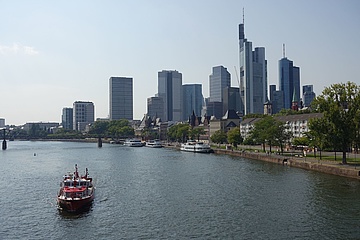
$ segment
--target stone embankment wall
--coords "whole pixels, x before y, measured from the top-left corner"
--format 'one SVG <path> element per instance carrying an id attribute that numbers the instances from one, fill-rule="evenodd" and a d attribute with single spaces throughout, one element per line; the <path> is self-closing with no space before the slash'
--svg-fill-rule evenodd
<path id="1" fill-rule="evenodd" d="M 331 163 L 327 162 L 319 161 L 315 159 L 307 158 L 295 158 L 274 154 L 259 153 L 253 152 L 235 151 L 219 149 L 214 149 L 215 154 L 224 154 L 252 159 L 264 161 L 284 165 L 306 169 L 335 175 L 360 179 L 360 166 L 357 170 L 356 166 L 342 165 L 338 163 L 332 162 Z"/>

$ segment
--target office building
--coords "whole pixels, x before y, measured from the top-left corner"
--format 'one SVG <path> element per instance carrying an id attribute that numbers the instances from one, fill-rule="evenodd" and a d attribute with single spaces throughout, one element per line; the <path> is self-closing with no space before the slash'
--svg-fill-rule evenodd
<path id="1" fill-rule="evenodd" d="M 258 113 L 262 114 L 264 106 L 263 105 L 267 100 L 267 62 L 265 58 L 265 47 L 258 47 L 252 50 L 252 42 L 248 41 L 245 37 L 244 27 L 244 23 L 241 24 L 239 24 L 239 45 L 240 79 L 241 112 L 245 115 L 251 113 Z"/>
<path id="2" fill-rule="evenodd" d="M 92 124 L 94 121 L 94 105 L 92 102 L 82 101 L 77 101 L 73 103 L 73 130 L 81 131 L 85 130 L 87 125 Z"/>
<path id="3" fill-rule="evenodd" d="M 217 119 L 220 119 L 223 115 L 223 103 L 221 102 L 212 102 L 210 101 L 210 97 L 206 98 L 205 97 L 204 105 L 202 111 L 202 115 L 205 116 L 213 116 Z"/>
<path id="4" fill-rule="evenodd" d="M 223 106 L 223 115 L 229 110 L 233 110 L 236 112 L 240 112 L 241 110 L 240 99 L 240 95 L 239 88 L 235 87 L 227 87 L 223 89 L 223 102 L 222 100 Z"/>
<path id="5" fill-rule="evenodd" d="M 182 74 L 175 70 L 164 70 L 158 73 L 158 96 L 163 99 L 164 104 L 163 121 L 181 121 L 183 117 L 182 110 L 183 101 L 182 84 Z"/>
<path id="6" fill-rule="evenodd" d="M 73 108 L 71 108 L 65 107 L 67 108 L 63 108 L 62 113 L 62 124 L 63 129 L 72 130 L 73 128 Z"/>
<path id="7" fill-rule="evenodd" d="M 189 118 L 192 114 L 194 112 L 196 116 L 201 116 L 201 112 L 204 99 L 203 100 L 202 89 L 202 85 L 200 84 L 185 84 L 182 86 L 183 90 L 183 119 L 184 121 L 189 119 Z"/>
<path id="8" fill-rule="evenodd" d="M 109 82 L 109 114 L 110 120 L 118 120 L 122 119 L 133 120 L 133 79 L 126 77 L 110 77 Z"/>
<path id="9" fill-rule="evenodd" d="M 162 98 L 158 97 L 149 97 L 151 98 L 147 98 L 147 115 L 152 118 L 154 117 L 159 118 L 162 120 L 163 119 L 164 109 L 164 103 Z"/>
<path id="10" fill-rule="evenodd" d="M 227 87 L 230 87 L 231 83 L 231 76 L 230 74 L 225 67 L 221 66 L 216 66 L 212 68 L 212 73 L 209 77 L 209 85 L 210 101 L 213 102 L 222 102 L 223 98 L 222 100 L 223 89 Z"/>

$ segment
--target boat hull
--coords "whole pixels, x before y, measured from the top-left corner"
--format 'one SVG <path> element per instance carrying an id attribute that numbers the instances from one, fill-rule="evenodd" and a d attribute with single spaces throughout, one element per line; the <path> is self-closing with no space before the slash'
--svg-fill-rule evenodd
<path id="1" fill-rule="evenodd" d="M 58 197 L 58 204 L 60 208 L 68 212 L 78 212 L 83 210 L 87 208 L 88 207 L 90 207 L 94 199 L 94 194 L 91 195 L 85 198 L 79 199 L 66 199 Z"/>
<path id="2" fill-rule="evenodd" d="M 192 149 L 186 148 L 182 148 L 179 150 L 188 152 L 201 153 L 211 153 L 212 151 L 212 149 Z"/>

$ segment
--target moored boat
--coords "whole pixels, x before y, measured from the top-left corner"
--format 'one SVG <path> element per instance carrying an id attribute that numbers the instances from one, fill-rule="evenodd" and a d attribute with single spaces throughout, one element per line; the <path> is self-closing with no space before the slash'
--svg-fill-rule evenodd
<path id="1" fill-rule="evenodd" d="M 209 145 L 202 142 L 197 142 L 193 140 L 188 140 L 186 143 L 182 144 L 180 149 L 181 151 L 185 151 L 199 153 L 209 153 L 213 151 Z"/>
<path id="2" fill-rule="evenodd" d="M 150 140 L 146 142 L 146 147 L 158 148 L 162 148 L 163 146 L 160 140 L 156 139 L 154 140 Z"/>
<path id="3" fill-rule="evenodd" d="M 140 141 L 142 140 L 136 139 L 127 139 L 124 143 L 124 145 L 132 147 L 141 147 L 145 145 Z"/>
<path id="4" fill-rule="evenodd" d="M 59 207 L 64 210 L 70 212 L 77 212 L 82 210 L 89 206 L 92 202 L 94 198 L 95 191 L 95 187 L 93 185 L 92 178 L 89 177 L 87 168 L 84 176 L 79 176 L 77 164 L 75 164 L 75 171 L 72 175 L 70 172 L 64 176 L 60 184 L 60 190 L 57 198 Z"/>

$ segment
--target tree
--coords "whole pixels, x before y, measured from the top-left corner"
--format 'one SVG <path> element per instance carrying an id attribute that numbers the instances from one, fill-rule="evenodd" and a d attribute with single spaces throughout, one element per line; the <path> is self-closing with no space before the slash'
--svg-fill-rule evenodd
<path id="1" fill-rule="evenodd" d="M 325 135 L 328 142 L 332 142 L 334 144 L 334 148 L 338 146 L 342 152 L 342 163 L 346 165 L 346 153 L 354 142 L 356 142 L 358 129 L 357 129 L 359 118 L 360 96 L 360 87 L 351 82 L 334 84 L 329 87 L 325 88 L 320 96 L 316 97 L 312 103 L 312 107 L 318 111 L 323 113 L 323 120 L 328 123 L 328 128 L 324 130 L 322 129 L 317 129 L 313 126 L 310 125 L 310 130 L 319 135 Z M 331 131 L 331 135 L 327 134 Z"/>
<path id="2" fill-rule="evenodd" d="M 236 149 L 237 147 L 237 146 L 243 142 L 243 139 L 240 133 L 240 129 L 241 128 L 237 127 L 232 129 L 227 133 L 227 139 L 228 143 L 232 144 Z"/>
<path id="3" fill-rule="evenodd" d="M 189 133 L 189 124 L 178 124 L 169 128 L 167 134 L 169 140 L 174 141 L 184 142 L 188 139 Z"/>
<path id="4" fill-rule="evenodd" d="M 194 128 L 189 131 L 189 136 L 190 134 L 191 139 L 195 140 L 196 138 L 199 142 L 200 135 L 204 135 L 205 133 L 205 131 L 203 127 L 198 127 Z"/>
<path id="5" fill-rule="evenodd" d="M 327 146 L 331 146 L 335 149 L 337 148 L 336 137 L 332 131 L 331 124 L 328 122 L 323 118 L 314 118 L 309 120 L 309 126 L 310 132 L 306 133 L 307 137 L 309 140 L 309 146 L 314 147 L 315 159 L 316 157 L 316 148 L 319 147 L 320 151 L 320 159 L 322 159 L 321 152 L 321 150 L 325 148 Z"/>
<path id="6" fill-rule="evenodd" d="M 310 142 L 309 138 L 307 137 L 297 137 L 296 139 L 295 137 L 292 141 L 292 145 L 297 146 L 309 146 Z"/>
<path id="7" fill-rule="evenodd" d="M 212 134 L 210 138 L 212 142 L 220 144 L 225 143 L 227 140 L 227 134 L 224 132 L 220 130 L 218 130 L 213 134 Z"/>
<path id="8" fill-rule="evenodd" d="M 254 128 L 251 130 L 249 139 L 250 138 L 254 140 L 252 141 L 262 144 L 263 148 L 263 151 L 265 151 L 265 142 L 269 142 L 271 146 L 272 134 L 271 130 L 274 125 L 276 121 L 272 116 L 266 115 L 261 119 L 254 124 Z"/>
<path id="9" fill-rule="evenodd" d="M 105 135 L 107 131 L 109 124 L 109 122 L 107 121 L 95 121 L 92 125 L 90 129 L 89 134 Z"/>
<path id="10" fill-rule="evenodd" d="M 269 128 L 268 132 L 269 140 L 270 141 L 275 144 L 275 145 L 280 146 L 281 152 L 283 155 L 283 149 L 286 144 L 292 136 L 290 132 L 288 132 L 288 127 L 283 123 L 281 121 L 275 120 L 273 125 Z"/>

